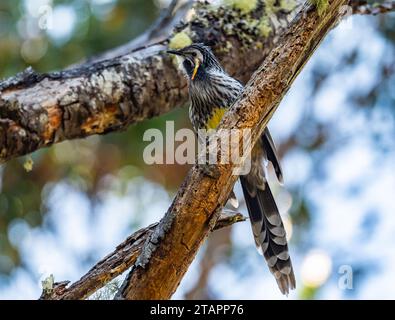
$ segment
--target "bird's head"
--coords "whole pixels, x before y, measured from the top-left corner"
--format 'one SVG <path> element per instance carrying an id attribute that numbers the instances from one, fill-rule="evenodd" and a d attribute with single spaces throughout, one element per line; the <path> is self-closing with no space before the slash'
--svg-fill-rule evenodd
<path id="1" fill-rule="evenodd" d="M 221 66 L 209 47 L 205 46 L 206 45 L 196 43 L 183 48 L 178 50 L 167 50 L 168 53 L 176 55 L 180 58 L 182 67 L 184 70 L 190 81 L 203 80 L 208 75 L 210 71 L 218 70 L 222 70 Z"/>

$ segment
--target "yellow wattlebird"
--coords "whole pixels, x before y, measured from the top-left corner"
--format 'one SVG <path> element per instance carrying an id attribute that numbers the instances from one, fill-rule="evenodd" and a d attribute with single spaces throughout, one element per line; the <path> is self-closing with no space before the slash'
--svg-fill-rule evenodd
<path id="1" fill-rule="evenodd" d="M 290 290 L 295 288 L 295 278 L 288 248 L 285 229 L 277 206 L 265 175 L 264 160 L 270 161 L 274 167 L 278 180 L 282 183 L 283 177 L 275 146 L 267 128 L 253 149 L 251 155 L 251 169 L 249 173 L 240 177 L 243 192 L 248 210 L 256 246 L 264 256 L 271 272 L 274 276 L 282 293 L 287 295 Z M 188 80 L 189 93 L 191 102 L 189 112 L 190 118 L 195 131 L 202 129 L 216 129 L 224 113 L 233 103 L 243 89 L 242 84 L 227 74 L 214 55 L 209 47 L 199 44 L 193 44 L 179 50 L 171 50 L 167 52 L 176 55 L 180 58 L 182 68 Z"/>

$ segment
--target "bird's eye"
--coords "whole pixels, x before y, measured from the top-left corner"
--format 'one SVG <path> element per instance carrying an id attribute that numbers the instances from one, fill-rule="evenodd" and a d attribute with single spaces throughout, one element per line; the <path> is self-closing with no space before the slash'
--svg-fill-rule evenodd
<path id="1" fill-rule="evenodd" d="M 189 59 L 185 59 L 183 63 L 184 67 L 186 70 L 193 69 L 193 64 Z"/>

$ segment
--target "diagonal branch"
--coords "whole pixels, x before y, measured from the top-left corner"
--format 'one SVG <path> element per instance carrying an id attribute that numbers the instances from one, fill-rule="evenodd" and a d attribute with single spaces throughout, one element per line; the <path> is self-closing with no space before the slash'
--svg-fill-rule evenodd
<path id="1" fill-rule="evenodd" d="M 55 283 L 49 292 L 44 291 L 40 299 L 49 300 L 80 300 L 85 299 L 131 267 L 136 261 L 147 238 L 151 235 L 158 223 L 155 223 L 136 232 L 127 238 L 124 242 L 117 246 L 115 250 L 100 261 L 85 274 L 81 279 L 69 286 L 69 281 L 63 281 L 59 283 Z M 233 213 L 231 214 L 221 214 L 213 230 L 221 229 L 232 225 L 233 224 L 247 219 L 239 213 Z"/>
<path id="2" fill-rule="evenodd" d="M 142 252 L 118 293 L 117 298 L 122 299 L 169 299 L 175 291 L 201 245 L 209 233 L 210 227 L 216 223 L 219 211 L 226 200 L 238 176 L 232 174 L 235 163 L 216 165 L 219 172 L 218 178 L 214 179 L 206 176 L 196 165 L 191 171 L 182 186 L 168 211 L 144 245 Z M 305 6 L 289 27 L 280 37 L 279 41 L 264 62 L 254 74 L 245 89 L 243 94 L 227 113 L 221 123 L 220 129 L 251 129 L 252 144 L 256 142 L 287 91 L 303 67 L 318 45 L 330 30 L 340 20 L 342 13 L 341 6 L 346 5 L 349 0 L 331 0 L 328 7 L 322 15 L 318 16 L 317 11 Z M 211 138 L 220 139 L 219 132 Z M 238 143 L 242 144 L 242 136 Z M 218 156 L 222 153 L 218 149 Z"/>
<path id="3" fill-rule="evenodd" d="M 127 43 L 119 47 L 110 50 L 99 55 L 93 57 L 88 60 L 87 63 L 92 63 L 104 60 L 112 59 L 124 55 L 128 54 L 141 47 L 146 47 L 156 43 L 164 42 L 169 36 L 176 25 L 185 17 L 187 12 L 191 9 L 194 0 L 172 0 L 168 7 L 166 9 L 162 10 L 157 20 L 141 35 Z"/>

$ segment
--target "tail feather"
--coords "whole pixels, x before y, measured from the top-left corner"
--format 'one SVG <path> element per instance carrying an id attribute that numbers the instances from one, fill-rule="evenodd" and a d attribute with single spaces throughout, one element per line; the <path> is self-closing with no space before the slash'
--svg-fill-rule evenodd
<path id="1" fill-rule="evenodd" d="M 276 280 L 282 294 L 288 294 L 290 290 L 295 288 L 295 278 L 289 253 L 288 248 L 285 229 L 271 190 L 267 182 L 264 185 L 264 189 L 258 188 L 251 184 L 246 177 L 241 176 L 240 178 L 243 191 L 251 222 L 255 243 L 259 252 L 261 252 L 265 258 L 269 268 Z"/>
<path id="2" fill-rule="evenodd" d="M 282 185 L 284 182 L 282 169 L 280 164 L 279 157 L 276 150 L 275 144 L 270 133 L 269 129 L 266 126 L 264 133 L 261 138 L 261 142 L 262 144 L 263 150 L 265 150 L 267 160 L 271 162 L 272 164 L 278 180 Z"/>

